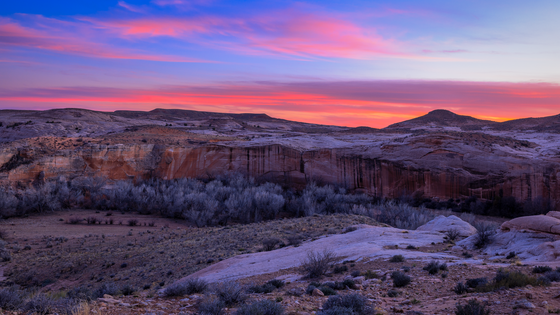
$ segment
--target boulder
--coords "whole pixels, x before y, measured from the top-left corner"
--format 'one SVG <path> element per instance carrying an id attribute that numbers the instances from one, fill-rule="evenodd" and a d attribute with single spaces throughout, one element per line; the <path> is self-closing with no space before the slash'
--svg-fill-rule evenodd
<path id="1" fill-rule="evenodd" d="M 473 226 L 457 217 L 453 215 L 447 217 L 440 215 L 427 223 L 417 228 L 418 231 L 423 231 L 444 233 L 452 229 L 456 230 L 461 237 L 467 237 L 476 233 L 478 231 Z"/>
<path id="2" fill-rule="evenodd" d="M 555 214 L 547 215 L 539 215 L 519 217 L 505 222 L 500 226 L 503 231 L 518 230 L 525 230 L 548 233 L 556 234 L 560 234 L 560 220 L 554 216 L 557 212 Z"/>

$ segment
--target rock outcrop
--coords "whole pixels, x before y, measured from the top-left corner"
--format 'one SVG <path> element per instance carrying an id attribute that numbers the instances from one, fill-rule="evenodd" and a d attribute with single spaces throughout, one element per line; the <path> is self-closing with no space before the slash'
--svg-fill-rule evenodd
<path id="1" fill-rule="evenodd" d="M 445 233 L 448 231 L 453 230 L 457 232 L 461 237 L 467 237 L 474 234 L 478 231 L 470 224 L 453 215 L 447 217 L 440 215 L 427 223 L 421 226 L 416 229 L 418 231 L 423 231 Z"/>

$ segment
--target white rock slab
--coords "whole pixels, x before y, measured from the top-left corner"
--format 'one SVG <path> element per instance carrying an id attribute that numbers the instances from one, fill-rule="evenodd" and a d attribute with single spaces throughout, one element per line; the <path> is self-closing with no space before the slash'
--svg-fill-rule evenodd
<path id="1" fill-rule="evenodd" d="M 304 243 L 298 247 L 287 247 L 273 251 L 239 255 L 220 262 L 201 270 L 178 281 L 183 281 L 189 278 L 201 278 L 211 283 L 219 281 L 240 279 L 257 275 L 270 273 L 298 266 L 304 261 L 309 252 L 329 250 L 340 256 L 345 260 L 358 260 L 366 258 L 374 259 L 391 257 L 398 254 L 402 255 L 407 259 L 419 259 L 423 260 L 440 259 L 457 259 L 457 257 L 441 253 L 427 253 L 404 249 L 409 245 L 419 247 L 443 241 L 443 234 L 423 231 L 410 231 L 387 227 L 376 227 L 365 225 L 358 225 L 358 230 L 344 234 L 326 236 L 314 241 Z"/>

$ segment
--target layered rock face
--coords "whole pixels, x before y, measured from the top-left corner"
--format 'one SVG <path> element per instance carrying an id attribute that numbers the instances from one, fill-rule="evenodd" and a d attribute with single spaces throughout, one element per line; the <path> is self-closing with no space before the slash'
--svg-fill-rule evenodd
<path id="1" fill-rule="evenodd" d="M 239 115 L 173 110 L 157 110 L 150 112 L 123 112 L 105 113 L 73 109 L 42 111 L 0 111 L 0 120 L 5 124 L 0 129 L 0 184 L 25 183 L 64 176 L 68 179 L 84 176 L 104 176 L 111 180 L 159 178 L 168 179 L 187 177 L 211 177 L 230 172 L 235 172 L 301 189 L 310 181 L 338 185 L 380 197 L 394 198 L 409 195 L 439 198 L 443 201 L 474 196 L 484 199 L 513 196 L 517 201 L 536 200 L 550 200 L 553 209 L 560 210 L 560 133 L 556 132 L 558 116 L 534 119 L 529 131 L 525 122 L 507 122 L 507 128 L 497 127 L 505 124 L 479 120 L 445 111 L 435 111 L 416 119 L 382 129 L 314 125 L 277 119 L 264 115 L 245 114 Z"/>
<path id="2" fill-rule="evenodd" d="M 215 176 L 229 172 L 239 172 L 256 178 L 275 182 L 298 188 L 312 181 L 340 185 L 348 188 L 361 190 L 375 196 L 393 198 L 420 192 L 425 196 L 446 199 L 473 196 L 491 199 L 500 193 L 504 196 L 512 196 L 519 200 L 542 198 L 552 200 L 555 209 L 560 198 L 560 186 L 558 179 L 560 172 L 560 163 L 533 163 L 529 160 L 516 157 L 464 150 L 461 154 L 448 150 L 432 150 L 425 154 L 421 148 L 410 144 L 392 148 L 390 153 L 383 147 L 361 148 L 336 148 L 313 150 L 300 150 L 284 145 L 263 145 L 259 146 L 231 143 L 227 145 L 209 144 L 191 147 L 147 144 L 92 145 L 73 150 L 63 150 L 51 155 L 43 155 L 15 150 L 0 151 L 0 162 L 5 166 L 11 161 L 27 161 L 1 173 L 3 181 L 16 182 L 28 182 L 38 179 L 64 176 L 69 179 L 80 176 L 103 176 L 113 180 L 158 178 L 169 179 L 188 177 L 202 178 Z"/>

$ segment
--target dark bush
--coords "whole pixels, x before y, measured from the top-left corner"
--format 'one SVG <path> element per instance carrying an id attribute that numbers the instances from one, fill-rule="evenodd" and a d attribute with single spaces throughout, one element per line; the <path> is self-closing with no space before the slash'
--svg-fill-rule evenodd
<path id="1" fill-rule="evenodd" d="M 327 273 L 332 264 L 340 259 L 333 252 L 326 250 L 322 252 L 309 252 L 305 261 L 301 264 L 301 268 L 305 274 L 307 278 L 317 278 Z"/>
<path id="2" fill-rule="evenodd" d="M 335 289 L 329 286 L 325 285 L 318 287 L 318 289 L 326 296 L 337 295 L 337 293 Z"/>
<path id="3" fill-rule="evenodd" d="M 393 298 L 399 296 L 400 292 L 396 290 L 391 289 L 387 292 L 387 296 Z"/>
<path id="4" fill-rule="evenodd" d="M 406 248 L 406 249 L 413 250 L 417 249 L 418 248 L 413 245 L 408 245 Z"/>
<path id="5" fill-rule="evenodd" d="M 99 223 L 99 219 L 95 217 L 90 217 L 86 218 L 86 221 L 88 225 L 93 225 L 97 224 L 98 221 Z"/>
<path id="6" fill-rule="evenodd" d="M 55 306 L 54 301 L 44 294 L 40 293 L 35 295 L 24 304 L 22 310 L 29 314 L 46 315 L 55 312 Z"/>
<path id="7" fill-rule="evenodd" d="M 552 271 L 552 268 L 548 266 L 535 266 L 532 270 L 533 273 L 544 273 Z"/>
<path id="8" fill-rule="evenodd" d="M 201 315 L 220 315 L 224 314 L 224 311 L 225 303 L 219 299 L 215 297 L 211 297 L 204 299 L 198 306 L 198 314 Z"/>
<path id="9" fill-rule="evenodd" d="M 216 286 L 215 291 L 216 295 L 220 300 L 224 302 L 227 307 L 246 301 L 247 297 L 244 287 L 236 282 L 224 282 Z"/>
<path id="10" fill-rule="evenodd" d="M 284 308 L 279 304 L 275 302 L 268 300 L 261 300 L 248 305 L 244 305 L 239 308 L 234 314 L 239 315 L 280 315 L 284 314 Z"/>
<path id="11" fill-rule="evenodd" d="M 338 274 L 340 274 L 348 271 L 348 267 L 345 265 L 341 265 L 343 266 L 335 266 L 333 272 L 333 273 Z"/>
<path id="12" fill-rule="evenodd" d="M 181 296 L 190 295 L 196 293 L 203 293 L 207 290 L 208 284 L 205 280 L 194 278 L 192 279 L 188 279 L 185 281 L 173 284 L 167 287 L 164 291 L 165 296 L 171 297 L 176 296 Z"/>
<path id="13" fill-rule="evenodd" d="M 468 279 L 466 282 L 466 286 L 474 289 L 487 284 L 488 283 L 488 279 L 484 277 L 482 277 L 480 278 Z"/>
<path id="14" fill-rule="evenodd" d="M 75 217 L 69 217 L 67 221 L 68 224 L 78 224 L 83 220 Z M 89 222 L 88 224 L 90 224 Z"/>
<path id="15" fill-rule="evenodd" d="M 513 251 L 509 253 L 506 257 L 506 259 L 511 259 L 516 257 L 516 255 L 515 251 Z"/>
<path id="16" fill-rule="evenodd" d="M 470 299 L 466 305 L 457 304 L 455 314 L 458 315 L 486 315 L 490 314 L 490 310 L 486 308 L 486 307 L 474 299 Z"/>
<path id="17" fill-rule="evenodd" d="M 408 276 L 403 273 L 398 271 L 394 271 L 391 276 L 393 280 L 393 283 L 395 287 L 403 287 L 407 285 L 411 282 L 411 277 Z"/>
<path id="18" fill-rule="evenodd" d="M 405 260 L 404 256 L 400 255 L 394 255 L 394 257 L 393 255 L 389 261 L 390 262 L 396 263 L 399 262 L 404 262 Z"/>
<path id="19" fill-rule="evenodd" d="M 137 290 L 136 288 L 128 284 L 127 284 L 123 286 L 120 291 L 125 296 L 133 295 Z"/>
<path id="20" fill-rule="evenodd" d="M 545 277 L 548 278 L 549 281 L 554 282 L 560 282 L 560 272 L 556 271 L 549 271 L 544 274 Z"/>
<path id="21" fill-rule="evenodd" d="M 110 282 L 105 282 L 107 283 L 104 283 L 94 291 L 93 296 L 96 298 L 100 298 L 104 296 L 105 294 L 115 296 L 116 294 L 117 296 L 120 291 L 118 286 L 114 283 Z"/>
<path id="22" fill-rule="evenodd" d="M 365 280 L 374 279 L 380 278 L 378 277 L 380 276 L 376 273 L 370 270 L 368 270 L 364 273 L 364 277 L 367 279 Z"/>
<path id="23" fill-rule="evenodd" d="M 270 239 L 265 239 L 263 242 L 263 249 L 266 251 L 271 251 L 275 249 L 277 245 L 278 245 L 282 242 L 278 239 L 276 238 L 268 238 Z"/>
<path id="24" fill-rule="evenodd" d="M 347 314 L 346 311 L 348 311 L 348 314 L 358 315 L 362 315 L 371 314 L 373 311 L 371 307 L 366 304 L 366 299 L 362 296 L 358 294 L 348 294 L 350 295 L 338 296 L 339 295 L 330 297 L 323 305 L 323 310 L 317 313 L 318 315 L 335 314 Z M 338 312 L 332 312 L 336 310 Z"/>
<path id="25" fill-rule="evenodd" d="M 281 280 L 275 279 L 269 281 L 266 283 L 272 285 L 276 288 L 280 288 L 284 286 L 285 284 L 285 282 Z"/>
<path id="26" fill-rule="evenodd" d="M 272 285 L 267 283 L 267 284 L 252 286 L 249 287 L 247 291 L 249 293 L 269 293 L 273 292 L 276 288 L 276 287 Z"/>
<path id="27" fill-rule="evenodd" d="M 5 288 L 0 290 L 0 309 L 12 311 L 18 309 L 23 303 L 22 293 L 14 288 Z"/>
<path id="28" fill-rule="evenodd" d="M 137 219 L 130 219 L 127 221 L 128 225 L 129 226 L 133 227 L 138 225 L 138 223 L 139 223 Z"/>
<path id="29" fill-rule="evenodd" d="M 462 294 L 467 293 L 468 289 L 466 285 L 461 282 L 458 282 L 456 286 L 454 288 L 454 292 L 459 295 Z"/>
<path id="30" fill-rule="evenodd" d="M 352 271 L 351 274 L 352 277 L 357 277 L 361 276 L 361 272 L 358 270 L 354 270 L 356 271 Z"/>
<path id="31" fill-rule="evenodd" d="M 440 270 L 445 271 L 449 270 L 446 264 L 447 263 L 441 263 L 437 261 L 431 261 L 422 269 L 427 271 L 432 275 L 437 274 Z"/>
<path id="32" fill-rule="evenodd" d="M 460 235 L 460 232 L 456 229 L 448 229 L 445 234 L 447 238 L 448 241 L 454 241 L 458 239 Z"/>
<path id="33" fill-rule="evenodd" d="M 492 243 L 495 232 L 496 229 L 494 225 L 488 224 L 483 224 L 477 227 L 477 233 L 474 240 L 474 246 L 479 249 L 483 248 Z"/>
<path id="34" fill-rule="evenodd" d="M 529 276 L 521 272 L 517 271 L 506 271 L 502 269 L 499 269 L 494 279 L 490 282 L 485 285 L 478 286 L 475 290 L 483 292 L 488 292 L 503 288 L 506 289 L 519 287 L 523 287 L 529 285 L 538 286 L 543 285 L 547 285 L 548 281 L 544 281 L 544 279 L 536 279 L 535 277 Z"/>
<path id="35" fill-rule="evenodd" d="M 288 245 L 291 245 L 296 247 L 300 245 L 301 244 L 303 240 L 301 236 L 295 235 L 297 236 L 291 236 L 287 237 L 288 243 Z"/>

